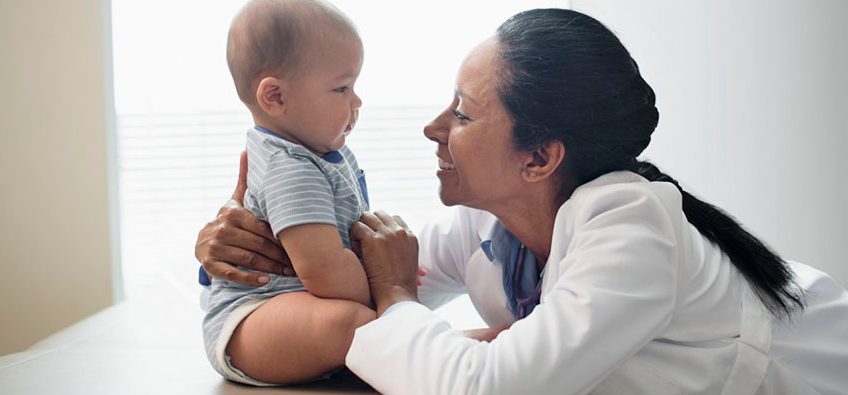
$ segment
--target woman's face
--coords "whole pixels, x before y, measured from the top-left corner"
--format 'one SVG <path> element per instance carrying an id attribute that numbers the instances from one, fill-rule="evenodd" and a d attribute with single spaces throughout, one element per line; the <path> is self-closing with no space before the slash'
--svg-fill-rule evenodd
<path id="1" fill-rule="evenodd" d="M 498 72 L 501 62 L 497 50 L 497 41 L 490 39 L 479 45 L 467 56 L 458 73 L 454 98 L 450 106 L 428 125 L 424 129 L 425 136 L 438 144 L 436 154 L 438 158 L 439 169 L 437 175 L 440 181 L 440 199 L 447 206 L 459 204 L 490 211 L 514 198 L 522 188 L 521 177 L 522 166 L 512 141 L 512 120 L 497 93 Z"/>

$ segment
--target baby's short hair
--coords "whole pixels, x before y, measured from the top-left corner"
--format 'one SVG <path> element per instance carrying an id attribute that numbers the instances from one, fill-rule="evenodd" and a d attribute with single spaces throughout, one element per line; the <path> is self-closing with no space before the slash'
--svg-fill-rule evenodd
<path id="1" fill-rule="evenodd" d="M 295 72 L 304 66 L 303 60 L 309 40 L 321 36 L 322 31 L 316 29 L 329 28 L 341 33 L 357 35 L 356 29 L 351 21 L 333 5 L 322 0 L 253 0 L 246 4 L 232 22 L 229 32 L 227 46 L 227 63 L 241 101 L 249 105 L 256 102 L 255 91 L 259 79 L 269 74 L 284 72 Z"/>

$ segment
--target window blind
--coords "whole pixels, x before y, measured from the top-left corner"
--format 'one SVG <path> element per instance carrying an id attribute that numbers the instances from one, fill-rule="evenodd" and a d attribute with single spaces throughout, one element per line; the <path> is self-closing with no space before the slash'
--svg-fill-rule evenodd
<path id="1" fill-rule="evenodd" d="M 124 115 L 119 118 L 119 145 L 121 212 L 124 266 L 127 275 L 141 275 L 153 266 L 189 266 L 188 271 L 197 269 L 192 249 L 199 229 L 212 218 L 234 189 L 238 167 L 238 157 L 245 144 L 245 132 L 253 124 L 248 114 L 235 112 L 155 115 Z M 362 108 L 359 121 L 348 141 L 366 175 L 372 207 L 401 216 L 415 229 L 444 209 L 437 196 L 435 144 L 423 137 L 422 128 L 441 109 L 434 107 Z"/>
<path id="2" fill-rule="evenodd" d="M 243 149 L 246 129 L 253 125 L 249 115 L 236 98 L 224 58 L 227 25 L 245 1 L 221 2 L 152 0 L 148 1 L 112 0 L 112 23 L 116 106 L 118 111 L 118 152 L 122 266 L 127 297 L 151 295 L 166 280 L 190 297 L 198 296 L 196 281 L 197 262 L 192 251 L 199 229 L 212 218 L 231 193 L 236 180 L 239 152 Z M 510 15 L 527 8 L 568 5 L 566 0 L 535 0 L 527 2 L 494 2 L 479 0 L 456 2 L 366 2 L 351 0 L 332 0 L 357 23 L 366 49 L 366 61 L 356 89 L 365 102 L 357 127 L 348 141 L 367 177 L 372 207 L 402 216 L 414 229 L 444 210 L 437 199 L 435 144 L 422 137 L 422 127 L 449 103 L 453 80 L 464 56 Z M 467 327 L 482 325 L 465 297 L 446 309 L 452 323 Z M 150 29 L 150 21 L 156 21 L 156 29 Z"/>

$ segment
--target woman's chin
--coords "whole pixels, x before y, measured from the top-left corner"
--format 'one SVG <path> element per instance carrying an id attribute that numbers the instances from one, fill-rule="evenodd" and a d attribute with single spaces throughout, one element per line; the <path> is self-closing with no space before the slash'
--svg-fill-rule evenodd
<path id="1" fill-rule="evenodd" d="M 450 194 L 451 193 L 446 192 L 444 188 L 440 186 L 439 193 L 439 198 L 440 200 L 443 205 L 449 207 L 458 204 L 455 200 Z"/>
<path id="2" fill-rule="evenodd" d="M 465 200 L 458 196 L 455 192 L 448 188 L 446 188 L 442 185 L 440 185 L 439 194 L 439 199 L 443 205 L 449 207 L 459 205 L 464 205 Z"/>

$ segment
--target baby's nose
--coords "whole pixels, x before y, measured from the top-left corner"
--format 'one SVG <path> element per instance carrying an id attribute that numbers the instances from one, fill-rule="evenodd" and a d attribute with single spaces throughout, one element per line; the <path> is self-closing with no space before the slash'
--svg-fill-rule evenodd
<path id="1" fill-rule="evenodd" d="M 363 103 L 361 99 L 358 95 L 354 93 L 354 99 L 352 104 L 352 108 L 356 111 L 361 107 Z"/>

